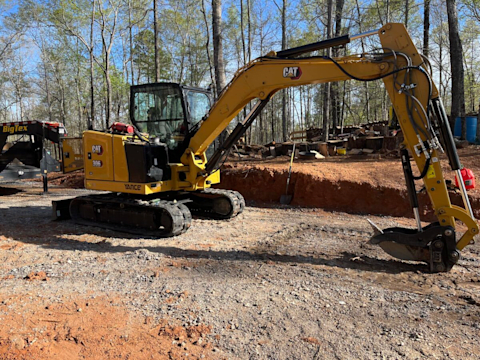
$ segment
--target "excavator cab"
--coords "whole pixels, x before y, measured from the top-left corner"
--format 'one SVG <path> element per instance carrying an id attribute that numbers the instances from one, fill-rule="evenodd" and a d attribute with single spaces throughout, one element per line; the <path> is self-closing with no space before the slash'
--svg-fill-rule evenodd
<path id="1" fill-rule="evenodd" d="M 212 104 L 211 93 L 207 90 L 184 86 L 174 83 L 154 83 L 151 84 L 132 86 L 130 100 L 130 114 L 131 122 L 137 127 L 140 132 L 148 134 L 150 141 L 166 144 L 168 149 L 170 162 L 176 163 L 180 162 L 180 158 L 188 146 L 190 139 L 198 128 L 200 123 L 208 112 Z"/>

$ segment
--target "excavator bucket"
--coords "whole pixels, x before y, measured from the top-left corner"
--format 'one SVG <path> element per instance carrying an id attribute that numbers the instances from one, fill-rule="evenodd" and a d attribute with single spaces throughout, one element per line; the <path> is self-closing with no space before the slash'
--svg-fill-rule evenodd
<path id="1" fill-rule="evenodd" d="M 403 244 L 391 239 L 388 233 L 388 228 L 386 233 L 377 226 L 374 222 L 369 219 L 366 219 L 372 228 L 374 235 L 370 240 L 370 244 L 379 245 L 385 252 L 393 257 L 403 260 L 412 261 L 418 261 L 429 262 L 429 252 L 428 248 L 422 247 Z"/>
<path id="2" fill-rule="evenodd" d="M 443 227 L 437 223 L 433 223 L 424 228 L 419 231 L 415 229 L 410 229 L 397 227 L 385 229 L 382 233 L 375 234 L 370 240 L 371 244 L 378 245 L 388 254 L 400 260 L 415 261 L 424 262 L 428 264 L 431 272 L 441 272 L 450 270 L 458 261 L 459 257 L 459 253 L 456 249 L 455 232 L 451 226 Z"/>
<path id="3" fill-rule="evenodd" d="M 427 248 L 418 247 L 402 244 L 392 241 L 383 241 L 376 243 L 375 242 L 372 237 L 370 243 L 379 245 L 382 249 L 384 251 L 391 256 L 401 260 L 412 261 L 420 261 L 428 263 L 429 261 L 429 249 Z"/>

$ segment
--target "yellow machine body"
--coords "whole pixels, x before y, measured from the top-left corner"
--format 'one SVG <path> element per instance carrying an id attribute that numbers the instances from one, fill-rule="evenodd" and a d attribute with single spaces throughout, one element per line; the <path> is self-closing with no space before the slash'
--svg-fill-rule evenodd
<path id="1" fill-rule="evenodd" d="M 92 190 L 99 190 L 142 195 L 149 195 L 162 192 L 190 190 L 199 190 L 211 187 L 211 185 L 220 183 L 220 172 L 216 172 L 205 178 L 199 183 L 192 184 L 191 182 L 187 181 L 188 177 L 189 167 L 179 163 L 170 163 L 171 176 L 168 180 L 160 181 L 130 182 L 131 176 L 129 169 L 129 161 L 137 163 L 143 161 L 142 156 L 134 156 L 127 160 L 127 152 L 126 145 L 138 144 L 138 146 L 143 146 L 144 142 L 132 135 L 122 135 L 99 131 L 90 130 L 83 133 L 83 137 L 85 169 L 85 188 Z"/>

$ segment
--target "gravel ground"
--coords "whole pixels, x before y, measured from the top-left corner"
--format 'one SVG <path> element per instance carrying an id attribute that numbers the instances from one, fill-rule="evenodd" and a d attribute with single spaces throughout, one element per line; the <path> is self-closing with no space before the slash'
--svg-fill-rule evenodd
<path id="1" fill-rule="evenodd" d="M 480 328 L 480 250 L 477 244 L 466 248 L 458 265 L 450 273 L 428 274 L 424 265 L 397 261 L 367 242 L 372 233 L 365 216 L 327 212 L 317 209 L 258 207 L 247 206 L 243 214 L 229 222 L 194 219 L 191 229 L 181 236 L 167 239 L 148 239 L 76 225 L 70 221 L 54 222 L 50 220 L 50 201 L 84 194 L 85 190 L 52 188 L 50 195 L 41 195 L 39 184 L 24 183 L 17 194 L 4 187 L 0 205 L 0 359 L 47 359 L 52 345 L 71 346 L 73 358 L 163 358 L 155 347 L 168 346 L 148 343 L 136 357 L 133 341 L 127 338 L 115 343 L 116 354 L 104 351 L 113 340 L 106 335 L 96 340 L 94 353 L 87 339 L 96 337 L 94 329 L 86 327 L 85 322 L 95 322 L 95 317 L 88 319 L 83 303 L 97 299 L 113 299 L 118 316 L 128 317 L 129 321 L 115 327 L 132 327 L 134 321 L 146 326 L 135 328 L 138 334 L 158 326 L 169 346 L 183 348 L 181 353 L 167 352 L 166 358 L 289 359 L 480 359 L 480 346 L 477 340 Z M 27 319 L 48 309 L 50 316 L 61 316 L 60 304 L 76 306 L 75 316 L 84 324 L 76 328 L 66 321 L 49 328 L 36 322 L 28 323 Z M 414 225 L 412 218 L 368 217 L 381 227 Z M 209 328 L 194 338 L 184 338 L 166 330 L 165 322 L 176 329 Z M 76 329 L 82 329 L 83 343 L 73 336 L 58 336 L 67 326 L 69 335 Z"/>

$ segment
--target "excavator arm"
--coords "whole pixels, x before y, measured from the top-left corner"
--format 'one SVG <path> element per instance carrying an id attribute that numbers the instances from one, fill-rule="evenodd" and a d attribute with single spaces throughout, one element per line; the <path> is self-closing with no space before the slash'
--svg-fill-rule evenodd
<path id="1" fill-rule="evenodd" d="M 187 180 L 192 184 L 204 184 L 206 179 L 215 169 L 220 159 L 228 153 L 229 149 L 251 124 L 272 96 L 282 88 L 355 79 L 361 81 L 383 80 L 404 134 L 402 162 L 410 200 L 417 223 L 417 229 L 392 228 L 381 231 L 370 240 L 379 245 L 388 253 L 400 259 L 428 262 L 431 271 L 447 271 L 459 260 L 459 251 L 472 242 L 478 231 L 478 225 L 474 217 L 460 173 L 460 164 L 444 109 L 430 74 L 428 61 L 418 52 L 403 24 L 387 24 L 379 30 L 352 37 L 346 36 L 279 52 L 273 52 L 248 64 L 239 70 L 209 112 L 198 130 L 192 138 L 181 160 L 184 166 L 188 166 Z M 381 50 L 356 56 L 333 58 L 319 56 L 298 58 L 304 53 L 348 43 L 351 39 L 378 34 L 382 46 Z M 440 165 L 439 154 L 446 151 L 452 169 L 458 178 L 465 208 L 452 205 Z M 224 144 L 207 162 L 205 152 L 208 147 L 249 102 L 255 99 L 259 100 L 244 121 L 238 125 Z M 419 215 L 415 180 L 422 180 L 432 203 L 438 222 L 422 228 Z M 467 229 L 457 242 L 455 233 L 456 220 L 463 222 Z M 410 163 L 411 156 L 420 172 L 418 177 L 413 176 Z"/>
<path id="2" fill-rule="evenodd" d="M 405 137 L 404 144 L 405 149 L 402 153 L 402 161 L 411 203 L 417 220 L 417 232 L 422 232 L 418 212 L 418 205 L 413 181 L 415 180 L 409 167 L 408 152 L 412 156 L 420 172 L 420 176 L 431 201 L 440 226 L 432 226 L 438 230 L 436 237 L 445 241 L 434 240 L 429 250 L 430 254 L 424 257 L 430 260 L 431 270 L 448 270 L 459 258 L 458 250 L 473 242 L 473 237 L 478 234 L 478 225 L 474 217 L 460 172 L 461 166 L 443 105 L 439 96 L 438 91 L 428 71 L 428 61 L 419 54 L 402 24 L 387 24 L 378 32 L 384 49 L 392 49 L 403 58 L 400 66 L 407 69 L 397 74 L 383 79 Z M 439 160 L 439 153 L 445 151 L 451 167 L 457 177 L 465 208 L 452 205 Z M 468 229 L 457 242 L 454 235 L 455 219 L 463 222 Z M 383 249 L 388 251 L 388 231 L 371 242 L 378 243 L 382 248 L 383 239 L 387 239 Z M 436 249 L 442 250 L 447 247 L 447 260 L 434 262 L 431 258 L 440 256 Z M 417 240 L 417 245 L 419 235 L 414 235 Z M 410 260 L 417 260 L 415 255 Z M 418 246 L 424 250 L 425 246 Z"/>

